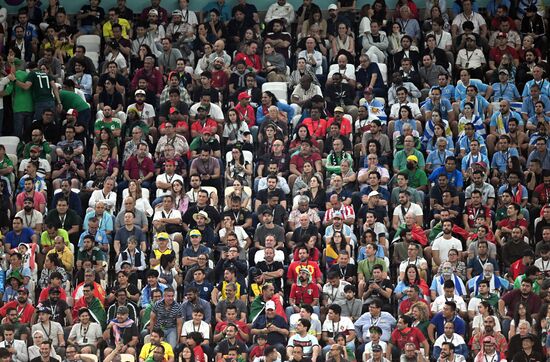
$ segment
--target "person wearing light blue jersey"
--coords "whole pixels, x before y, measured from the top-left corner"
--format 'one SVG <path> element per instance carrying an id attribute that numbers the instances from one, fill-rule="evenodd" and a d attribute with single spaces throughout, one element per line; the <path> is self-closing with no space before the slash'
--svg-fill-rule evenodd
<path id="1" fill-rule="evenodd" d="M 508 163 L 508 159 L 512 156 L 520 157 L 517 148 L 510 148 L 511 138 L 507 135 L 500 135 L 498 142 L 499 151 L 494 153 L 491 162 L 491 168 L 493 177 L 498 177 L 506 172 Z"/>
<path id="2" fill-rule="evenodd" d="M 467 94 L 465 98 L 460 101 L 460 105 L 459 108 L 462 112 L 466 103 L 470 103 L 474 106 L 473 109 L 473 114 L 480 117 L 486 123 L 491 114 L 492 110 L 492 106 L 487 100 L 487 99 L 480 95 L 476 86 L 474 85 L 469 85 L 467 88 Z"/>
<path id="3" fill-rule="evenodd" d="M 473 85 L 477 88 L 477 91 L 481 93 L 485 93 L 485 98 L 489 99 L 493 92 L 492 86 L 488 85 L 477 79 L 471 79 L 469 71 L 466 69 L 462 69 L 460 72 L 460 82 L 458 82 L 456 86 L 454 95 L 455 101 L 461 101 L 466 98 L 467 88 L 468 86 Z"/>
<path id="4" fill-rule="evenodd" d="M 453 152 L 447 149 L 449 142 L 445 137 L 439 137 L 436 142 L 437 142 L 437 149 L 432 150 L 429 154 L 426 160 L 426 171 L 431 172 L 436 169 L 444 165 L 445 161 L 449 156 L 453 156 Z"/>
<path id="5" fill-rule="evenodd" d="M 464 135 L 460 137 L 458 141 L 459 153 L 459 158 L 463 157 L 471 151 L 470 147 L 471 141 L 476 140 L 480 142 L 480 148 L 482 153 L 487 154 L 487 150 L 486 146 L 485 141 L 482 136 L 481 136 L 475 132 L 474 123 L 469 123 L 464 126 Z"/>
<path id="6" fill-rule="evenodd" d="M 431 112 L 435 109 L 439 109 L 442 118 L 449 121 L 452 124 L 457 121 L 451 104 L 450 100 L 442 96 L 442 92 L 441 88 L 437 87 L 432 87 L 430 96 L 422 106 L 421 111 L 425 114 L 425 118 L 427 119 L 431 118 Z"/>
<path id="7" fill-rule="evenodd" d="M 509 74 L 508 70 L 504 69 L 500 69 L 498 75 L 500 82 L 492 84 L 493 92 L 494 90 L 493 97 L 494 101 L 506 100 L 511 101 L 520 101 L 521 97 L 517 88 L 513 82 L 509 82 Z"/>
<path id="8" fill-rule="evenodd" d="M 492 155 L 497 142 L 499 136 L 505 134 L 509 133 L 509 120 L 515 119 L 518 121 L 519 129 L 523 131 L 524 125 L 521 117 L 519 113 L 511 110 L 510 106 L 510 102 L 507 100 L 501 100 L 499 103 L 499 111 L 495 112 L 492 116 L 489 125 L 490 133 L 487 137 L 486 142 L 488 149 L 490 155 Z"/>
<path id="9" fill-rule="evenodd" d="M 465 178 L 468 179 L 471 175 L 472 165 L 477 164 L 484 163 L 485 165 L 489 165 L 489 160 L 487 156 L 480 151 L 480 143 L 476 140 L 472 140 L 470 144 L 470 152 L 466 156 L 462 158 L 461 165 L 461 170 Z"/>
<path id="10" fill-rule="evenodd" d="M 440 74 L 438 77 L 438 87 L 441 89 L 442 93 L 442 98 L 445 98 L 452 102 L 455 100 L 455 86 L 451 84 L 450 83 L 450 76 L 446 73 L 444 74 Z"/>
<path id="11" fill-rule="evenodd" d="M 546 116 L 550 116 L 550 100 L 546 95 L 541 94 L 539 85 L 533 84 L 529 91 L 530 95 L 528 97 L 524 98 L 521 110 L 522 117 L 525 122 L 531 117 L 532 117 L 536 114 L 535 109 L 536 104 L 538 101 L 542 101 L 544 105 L 544 112 Z"/>
<path id="12" fill-rule="evenodd" d="M 550 82 L 547 78 L 543 78 L 544 74 L 544 69 L 542 65 L 538 64 L 534 66 L 532 71 L 533 75 L 533 79 L 528 81 L 525 85 L 523 89 L 522 96 L 524 98 L 528 97 L 530 92 L 529 92 L 533 85 L 538 85 L 541 93 L 543 95 L 550 97 Z"/>

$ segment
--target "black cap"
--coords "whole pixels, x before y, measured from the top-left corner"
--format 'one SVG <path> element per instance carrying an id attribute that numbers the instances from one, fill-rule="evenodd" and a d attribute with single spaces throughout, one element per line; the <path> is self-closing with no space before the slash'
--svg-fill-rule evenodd
<path id="1" fill-rule="evenodd" d="M 71 154 L 74 153 L 74 150 L 72 146 L 68 145 L 63 148 L 63 152 L 67 154 Z"/>

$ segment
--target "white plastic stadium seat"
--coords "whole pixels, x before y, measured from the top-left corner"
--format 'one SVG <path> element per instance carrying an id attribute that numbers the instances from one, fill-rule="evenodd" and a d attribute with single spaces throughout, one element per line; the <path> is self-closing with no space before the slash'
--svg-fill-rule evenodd
<path id="1" fill-rule="evenodd" d="M 99 67 L 99 53 L 97 52 L 88 52 L 87 50 L 86 55 L 86 56 L 90 58 L 96 69 L 100 68 Z"/>
<path id="2" fill-rule="evenodd" d="M 142 198 L 147 199 L 149 199 L 149 189 L 142 187 L 141 192 L 142 190 Z M 123 200 L 127 198 L 129 194 L 128 188 L 127 188 L 123 190 L 122 198 Z"/>
<path id="3" fill-rule="evenodd" d="M 3 136 L 1 137 L 0 138 L 0 144 L 5 146 L 6 152 L 6 154 L 17 154 L 17 147 L 20 142 L 19 138 L 15 136 Z"/>
<path id="4" fill-rule="evenodd" d="M 387 85 L 388 71 L 387 65 L 384 63 L 377 63 L 378 66 L 381 74 L 382 74 L 383 83 L 386 85 Z"/>
<path id="5" fill-rule="evenodd" d="M 253 162 L 253 156 L 252 152 L 247 150 L 244 150 L 242 151 L 245 161 L 248 161 L 252 166 Z M 233 160 L 231 151 L 228 151 L 226 154 L 226 165 L 227 165 Z"/>
<path id="6" fill-rule="evenodd" d="M 93 52 L 98 53 L 100 52 L 101 39 L 100 36 L 96 35 L 82 35 L 77 38 L 76 44 L 84 46 L 86 50 L 86 56 L 89 56 L 89 52 Z"/>
<path id="7" fill-rule="evenodd" d="M 262 85 L 262 92 L 267 91 L 269 91 L 273 93 L 277 98 L 279 100 L 285 103 L 288 103 L 288 94 L 287 83 L 285 82 L 267 82 Z"/>

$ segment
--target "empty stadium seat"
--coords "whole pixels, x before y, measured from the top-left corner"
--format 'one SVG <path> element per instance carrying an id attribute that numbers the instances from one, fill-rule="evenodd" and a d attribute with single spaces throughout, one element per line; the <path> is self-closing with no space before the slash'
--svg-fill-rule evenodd
<path id="1" fill-rule="evenodd" d="M 277 98 L 279 100 L 285 103 L 288 103 L 288 92 L 287 83 L 285 82 L 267 82 L 262 85 L 262 92 L 269 91 L 273 93 Z"/>
<path id="2" fill-rule="evenodd" d="M 82 35 L 77 38 L 76 43 L 77 45 L 81 45 L 85 47 L 86 51 L 86 56 L 90 57 L 89 52 L 101 53 L 100 52 L 101 40 L 100 36 L 96 35 Z"/>

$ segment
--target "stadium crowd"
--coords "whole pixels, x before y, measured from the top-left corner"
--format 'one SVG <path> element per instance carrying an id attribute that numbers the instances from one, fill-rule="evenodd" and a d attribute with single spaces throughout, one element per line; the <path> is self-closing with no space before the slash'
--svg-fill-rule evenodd
<path id="1" fill-rule="evenodd" d="M 80 12 L 68 15 L 63 2 L 26 0 L 13 15 L 0 6 L 0 264 L 0 361 L 281 362 L 378 362 L 547 361 L 550 323 L 550 86 L 548 75 L 548 11 L 541 0 L 433 1 L 398 0 L 392 9 L 382 0 L 359 7 L 356 0 L 339 0 L 322 9 L 311 0 L 295 5 L 277 0 L 263 13 L 245 0 L 230 4 L 223 0 L 190 5 L 202 11 L 190 11 L 188 0 L 163 4 L 156 0 L 140 10 L 123 0 L 107 10 L 99 0 L 82 1 Z"/>

